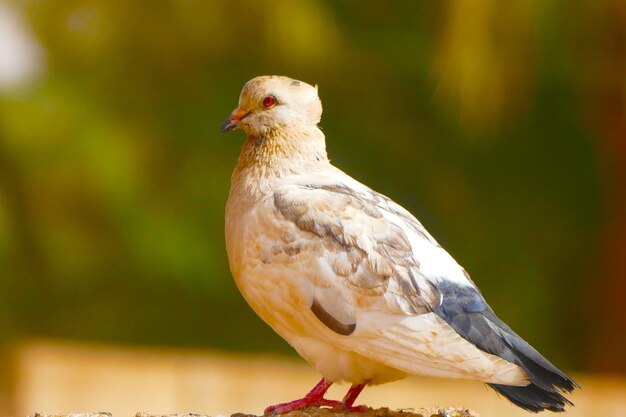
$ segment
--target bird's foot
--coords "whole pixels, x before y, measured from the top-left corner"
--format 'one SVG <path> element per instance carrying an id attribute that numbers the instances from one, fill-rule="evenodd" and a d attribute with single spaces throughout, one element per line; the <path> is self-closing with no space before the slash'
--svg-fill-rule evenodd
<path id="1" fill-rule="evenodd" d="M 364 412 L 370 409 L 366 405 L 353 406 L 349 406 L 340 401 L 324 399 L 325 398 L 318 399 L 314 401 L 310 401 L 307 397 L 300 399 L 285 403 L 275 405 L 267 407 L 264 411 L 264 415 L 277 415 L 312 407 L 328 407 L 332 410 L 338 412 Z"/>
<path id="2" fill-rule="evenodd" d="M 300 399 L 267 407 L 264 411 L 264 415 L 274 415 L 283 414 L 292 411 L 314 406 L 320 407 L 323 406 L 328 406 L 333 407 L 340 403 L 337 401 L 327 400 L 322 397 L 333 383 L 323 378 L 306 396 Z"/>
<path id="3" fill-rule="evenodd" d="M 270 414 L 274 415 L 283 414 L 293 411 L 311 407 L 322 407 L 324 406 L 339 410 L 342 406 L 342 403 L 338 401 L 324 399 L 324 398 L 312 400 L 306 397 L 300 399 L 267 407 L 264 411 L 265 416 Z"/>
<path id="4" fill-rule="evenodd" d="M 284 414 L 293 411 L 311 407 L 328 407 L 337 412 L 362 412 L 366 411 L 370 408 L 363 405 L 355 406 L 353 405 L 357 397 L 367 383 L 353 385 L 344 397 L 342 401 L 330 400 L 322 398 L 332 383 L 323 378 L 306 396 L 300 399 L 267 407 L 264 411 L 264 415 L 275 415 Z"/>

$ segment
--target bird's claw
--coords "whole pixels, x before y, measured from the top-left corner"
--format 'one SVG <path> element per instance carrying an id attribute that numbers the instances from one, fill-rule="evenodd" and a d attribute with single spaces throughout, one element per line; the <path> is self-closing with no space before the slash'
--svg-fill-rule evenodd
<path id="1" fill-rule="evenodd" d="M 370 409 L 366 405 L 353 406 L 349 406 L 339 401 L 324 399 L 323 398 L 314 402 L 309 402 L 304 398 L 290 402 L 275 405 L 267 407 L 264 411 L 264 415 L 271 415 L 273 416 L 287 413 L 292 411 L 301 410 L 307 408 L 316 408 L 327 407 L 336 412 L 364 412 Z"/>
<path id="2" fill-rule="evenodd" d="M 371 408 L 365 405 L 352 406 L 348 406 L 344 404 L 342 404 L 342 409 L 343 411 L 352 412 L 359 412 L 357 413 L 365 412 L 369 410 Z"/>

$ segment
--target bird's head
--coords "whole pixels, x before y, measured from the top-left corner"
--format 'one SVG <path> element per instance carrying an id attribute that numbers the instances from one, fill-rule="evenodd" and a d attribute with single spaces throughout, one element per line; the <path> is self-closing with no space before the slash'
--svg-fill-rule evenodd
<path id="1" fill-rule="evenodd" d="M 221 127 L 223 133 L 240 127 L 250 136 L 264 136 L 274 130 L 302 126 L 316 126 L 320 120 L 322 112 L 321 102 L 318 96 L 317 88 L 306 83 L 282 76 L 259 76 L 247 82 L 241 92 L 238 105 Z"/>

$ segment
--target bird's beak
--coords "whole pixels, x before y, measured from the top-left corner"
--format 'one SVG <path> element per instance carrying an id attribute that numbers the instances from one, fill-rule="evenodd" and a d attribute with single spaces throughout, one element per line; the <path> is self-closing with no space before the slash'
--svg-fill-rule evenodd
<path id="1" fill-rule="evenodd" d="M 238 127 L 238 123 L 252 112 L 243 110 L 237 107 L 231 114 L 223 123 L 220 129 L 222 133 L 232 130 Z"/>

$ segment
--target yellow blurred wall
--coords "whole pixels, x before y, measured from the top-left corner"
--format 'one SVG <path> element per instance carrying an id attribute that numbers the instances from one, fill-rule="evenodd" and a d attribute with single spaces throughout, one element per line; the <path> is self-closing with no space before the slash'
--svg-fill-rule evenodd
<path id="1" fill-rule="evenodd" d="M 37 412 L 82 412 L 111 411 L 115 417 L 131 416 L 138 411 L 157 413 L 178 413 L 195 412 L 210 415 L 229 415 L 236 412 L 261 414 L 265 406 L 297 398 L 303 395 L 317 382 L 319 375 L 301 360 L 276 356 L 234 354 L 212 351 L 133 347 L 113 345 L 99 345 L 39 340 L 23 342 L 13 347 L 11 357 L 14 378 L 10 395 L 11 415 L 23 416 Z M 510 404 L 484 385 L 479 383 L 417 377 L 411 377 L 406 380 L 366 389 L 360 401 L 372 407 L 413 408 L 437 406 L 458 406 L 471 408 L 483 416 L 527 417 L 528 413 Z M 575 375 L 584 389 L 575 392 L 572 399 L 577 406 L 569 410 L 568 417 L 621 416 L 626 411 L 626 380 L 586 375 Z M 346 385 L 331 387 L 330 398 L 342 398 Z"/>

